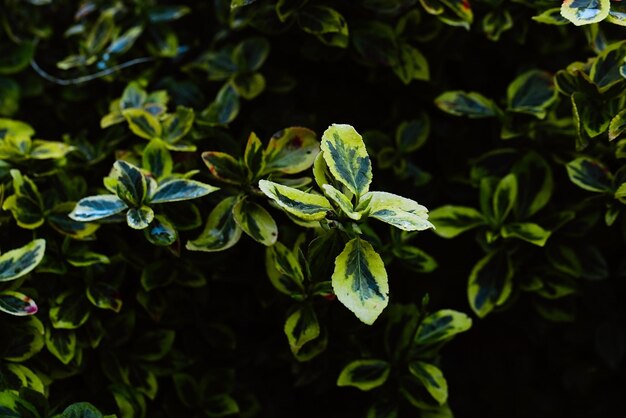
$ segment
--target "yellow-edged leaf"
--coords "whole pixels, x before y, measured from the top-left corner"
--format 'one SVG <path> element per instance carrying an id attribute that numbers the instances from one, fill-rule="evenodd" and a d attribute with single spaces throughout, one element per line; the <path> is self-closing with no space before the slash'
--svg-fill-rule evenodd
<path id="1" fill-rule="evenodd" d="M 386 307 L 389 301 L 388 295 L 389 289 L 387 275 L 383 261 L 379 254 L 375 251 L 369 242 L 356 237 L 347 243 L 344 249 L 335 260 L 335 267 L 332 277 L 333 289 L 339 301 L 350 310 L 364 323 L 371 325 Z"/>
<path id="2" fill-rule="evenodd" d="M 311 221 L 319 221 L 325 218 L 327 212 L 333 209 L 328 200 L 323 196 L 305 192 L 269 181 L 265 180 L 259 180 L 259 187 L 263 192 L 267 196 L 287 212 L 302 220 Z"/>
<path id="3" fill-rule="evenodd" d="M 321 147 L 323 153 L 324 159 L 332 175 L 352 192 L 359 196 L 367 192 L 372 179 L 372 175 L 371 162 L 361 135 L 350 125 L 340 124 L 333 124 L 323 133 Z"/>
<path id="4" fill-rule="evenodd" d="M 361 200 L 368 206 L 357 209 L 362 210 L 369 209 L 369 217 L 375 218 L 392 225 L 400 229 L 408 231 L 420 231 L 435 227 L 428 220 L 428 212 L 427 208 L 410 199 L 406 198 L 390 193 L 373 191 L 365 194 Z"/>

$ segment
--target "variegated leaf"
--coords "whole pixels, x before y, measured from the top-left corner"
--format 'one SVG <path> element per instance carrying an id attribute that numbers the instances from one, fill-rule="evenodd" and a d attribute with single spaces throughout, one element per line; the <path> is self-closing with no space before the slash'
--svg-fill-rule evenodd
<path id="1" fill-rule="evenodd" d="M 173 162 L 172 157 L 164 142 L 159 139 L 152 139 L 143 151 L 142 160 L 142 164 L 143 168 L 150 172 L 156 179 L 158 179 L 169 176 L 172 172 L 173 168 Z"/>
<path id="2" fill-rule="evenodd" d="M 341 211 L 345 214 L 350 218 L 357 221 L 361 219 L 362 213 L 354 211 L 353 205 L 349 198 L 342 193 L 331 185 L 329 184 L 323 184 L 322 188 L 327 197 L 337 204 Z"/>
<path id="3" fill-rule="evenodd" d="M 163 130 L 162 135 L 162 139 L 169 144 L 174 144 L 183 138 L 191 129 L 193 125 L 195 115 L 193 109 L 181 106 L 178 106 L 175 113 L 169 115 L 163 120 L 162 125 Z"/>
<path id="4" fill-rule="evenodd" d="M 294 174 L 308 169 L 313 163 L 319 151 L 319 143 L 314 132 L 308 129 L 299 127 L 292 127 L 280 131 L 274 134 L 270 140 L 265 153 L 266 166 L 264 171 L 268 173 L 276 171 L 288 174 Z"/>
<path id="5" fill-rule="evenodd" d="M 388 294 L 389 290 L 386 270 L 382 259 L 369 242 L 357 237 L 347 243 L 344 249 L 335 260 L 335 267 L 332 277 L 333 289 L 339 301 L 354 313 L 364 323 L 371 325 L 382 312 L 389 302 Z"/>
<path id="6" fill-rule="evenodd" d="M 42 260 L 45 252 L 46 242 L 44 239 L 37 239 L 20 248 L 12 250 L 0 255 L 0 282 L 6 282 L 14 280 L 31 272 Z"/>
<path id="7" fill-rule="evenodd" d="M 441 405 L 445 404 L 448 397 L 448 389 L 446 381 L 441 370 L 433 364 L 421 361 L 412 361 L 409 365 L 409 370 L 412 375 L 419 379 L 419 380 L 424 386 L 430 395 Z"/>
<path id="8" fill-rule="evenodd" d="M 130 208 L 127 213 L 126 216 L 128 226 L 134 229 L 138 229 L 139 230 L 147 228 L 154 218 L 154 212 L 150 207 L 146 206 L 142 206 L 138 208 Z"/>
<path id="9" fill-rule="evenodd" d="M 194 251 L 199 251 L 212 252 L 225 250 L 233 246 L 239 241 L 242 231 L 235 221 L 233 215 L 233 209 L 238 200 L 234 195 L 221 201 L 211 212 L 208 217 L 206 225 L 202 233 L 195 240 L 187 242 L 186 249 Z"/>
<path id="10" fill-rule="evenodd" d="M 127 209 L 128 207 L 121 199 L 114 195 L 100 195 L 98 196 L 92 196 L 81 199 L 72 211 L 68 216 L 75 221 L 88 222 L 108 217 L 119 213 Z"/>
<path id="11" fill-rule="evenodd" d="M 148 180 L 142 171 L 137 167 L 123 160 L 117 160 L 114 164 L 112 169 L 108 177 L 111 183 L 115 185 L 115 191 L 119 198 L 131 206 L 138 206 L 142 204 L 148 193 Z"/>
<path id="12" fill-rule="evenodd" d="M 305 221 L 319 221 L 325 218 L 328 211 L 332 211 L 332 207 L 328 201 L 324 196 L 308 193 L 289 187 L 265 180 L 259 180 L 259 187 L 263 192 L 267 196 L 287 212 Z"/>
<path id="13" fill-rule="evenodd" d="M 602 21 L 609 15 L 610 7 L 610 0 L 564 0 L 561 6 L 561 15 L 568 20 L 578 26 L 595 23 Z"/>
<path id="14" fill-rule="evenodd" d="M 13 291 L 2 291 L 0 294 L 0 312 L 4 312 L 16 316 L 24 316 L 37 314 L 38 308 L 35 302 L 29 297 L 21 293 Z"/>
<path id="15" fill-rule="evenodd" d="M 242 199 L 233 207 L 233 215 L 234 219 L 244 232 L 261 244 L 268 246 L 272 246 L 276 242 L 278 234 L 278 229 L 274 220 L 268 212 L 261 206 L 247 199 Z"/>
<path id="16" fill-rule="evenodd" d="M 139 137 L 150 140 L 154 138 L 160 138 L 162 134 L 162 128 L 160 123 L 157 118 L 147 111 L 140 108 L 129 108 L 122 111 L 123 115 L 127 121 L 132 132 Z"/>
<path id="17" fill-rule="evenodd" d="M 289 343 L 291 350 L 296 355 L 305 344 L 317 338 L 320 334 L 320 326 L 315 312 L 310 305 L 299 305 L 288 317 L 284 326 L 284 331 Z"/>
<path id="18" fill-rule="evenodd" d="M 428 220 L 428 210 L 423 206 L 413 200 L 390 193 L 373 191 L 367 193 L 362 197 L 363 205 L 359 205 L 358 210 L 361 211 L 365 210 L 369 211 L 369 216 L 385 222 L 405 231 L 420 231 L 435 227 Z"/>
<path id="19" fill-rule="evenodd" d="M 233 184 L 241 184 L 245 178 L 243 167 L 236 159 L 227 153 L 210 151 L 202 153 L 202 158 L 212 175 L 216 178 L 222 181 Z"/>
<path id="20" fill-rule="evenodd" d="M 365 194 L 369 189 L 372 178 L 372 171 L 371 162 L 362 138 L 353 127 L 349 125 L 333 124 L 323 133 L 321 148 L 323 152 L 324 159 L 330 171 L 335 178 L 347 187 L 350 191 L 358 196 Z"/>
<path id="21" fill-rule="evenodd" d="M 435 233 L 444 238 L 452 238 L 464 232 L 486 223 L 481 213 L 474 208 L 461 206 L 446 205 L 435 209 L 429 213 L 429 218 L 435 228 Z"/>
<path id="22" fill-rule="evenodd" d="M 343 368 L 336 383 L 339 386 L 350 386 L 355 387 L 363 391 L 368 391 L 378 387 L 384 384 L 388 378 L 391 370 L 391 365 L 386 360 L 372 359 L 354 360 Z"/>
<path id="23" fill-rule="evenodd" d="M 189 200 L 201 197 L 209 194 L 219 189 L 218 188 L 210 185 L 193 180 L 181 179 L 174 179 L 166 182 L 158 186 L 154 193 L 150 198 L 150 204 L 169 202 Z"/>
<path id="24" fill-rule="evenodd" d="M 265 166 L 264 152 L 262 148 L 262 144 L 260 140 L 253 131 L 249 136 L 246 146 L 244 154 L 244 162 L 246 166 L 249 171 L 250 178 L 253 178 L 260 173 L 261 173 Z"/>

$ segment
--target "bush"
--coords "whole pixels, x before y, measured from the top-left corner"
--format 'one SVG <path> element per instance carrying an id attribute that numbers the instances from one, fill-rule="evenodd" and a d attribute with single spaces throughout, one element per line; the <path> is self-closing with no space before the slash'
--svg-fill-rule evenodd
<path id="1" fill-rule="evenodd" d="M 626 8 L 619 1 L 379 0 L 344 2 L 225 0 L 179 4 L 150 1 L 1 0 L 0 7 L 0 237 L 0 417 L 371 417 L 623 417 L 624 365 L 624 261 L 626 174 L 626 43 L 620 41 Z"/>

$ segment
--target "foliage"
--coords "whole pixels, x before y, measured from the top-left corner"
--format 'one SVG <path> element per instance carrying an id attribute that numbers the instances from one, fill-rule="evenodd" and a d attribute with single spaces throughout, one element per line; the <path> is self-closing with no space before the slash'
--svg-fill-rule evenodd
<path id="1" fill-rule="evenodd" d="M 614 0 L 366 0 L 359 2 L 293 0 L 135 1 L 0 0 L 0 417 L 371 417 L 620 417 L 624 415 L 624 294 L 626 222 L 626 45 L 620 31 L 626 24 L 626 3 Z"/>

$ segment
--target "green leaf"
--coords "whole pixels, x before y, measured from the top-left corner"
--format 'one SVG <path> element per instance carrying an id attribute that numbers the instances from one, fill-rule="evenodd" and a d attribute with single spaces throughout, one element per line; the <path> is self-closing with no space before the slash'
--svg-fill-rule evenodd
<path id="1" fill-rule="evenodd" d="M 162 246 L 168 246 L 173 244 L 178 238 L 178 233 L 176 229 L 166 217 L 160 215 L 156 215 L 155 218 L 145 230 L 144 228 L 144 234 L 149 242 L 155 245 Z"/>
<path id="2" fill-rule="evenodd" d="M 61 418 L 103 418 L 103 414 L 94 406 L 87 402 L 81 402 L 79 403 L 75 403 L 66 408 L 62 413 Z"/>
<path id="3" fill-rule="evenodd" d="M 498 116 L 500 111 L 494 102 L 477 93 L 473 92 L 455 91 L 449 91 L 442 94 L 435 99 L 435 105 L 444 112 L 457 116 L 465 116 L 471 118 L 485 118 Z"/>
<path id="4" fill-rule="evenodd" d="M 547 114 L 547 110 L 557 98 L 558 94 L 555 88 L 552 75 L 546 72 L 538 70 L 530 70 L 517 77 L 509 86 L 507 92 L 508 110 L 513 112 L 530 114 L 540 119 L 544 119 Z"/>
<path id="5" fill-rule="evenodd" d="M 35 302 L 29 297 L 21 293 L 9 290 L 0 292 L 0 311 L 16 316 L 24 316 L 37 314 L 38 308 Z"/>
<path id="6" fill-rule="evenodd" d="M 262 143 L 256 134 L 253 131 L 249 136 L 244 153 L 244 163 L 249 172 L 249 178 L 252 179 L 262 172 L 265 166 L 264 152 L 262 148 Z"/>
<path id="7" fill-rule="evenodd" d="M 512 280 L 514 272 L 510 257 L 505 253 L 497 251 L 492 251 L 476 263 L 470 274 L 468 284 L 468 297 L 471 308 L 479 317 L 483 318 L 497 306 L 504 304 L 508 299 L 512 291 Z"/>
<path id="8" fill-rule="evenodd" d="M 85 48 L 88 55 L 94 55 L 102 51 L 111 38 L 114 32 L 115 26 L 113 19 L 113 14 L 105 12 L 101 14 L 99 18 L 95 23 L 87 37 L 85 43 Z"/>
<path id="9" fill-rule="evenodd" d="M 236 75 L 230 80 L 233 87 L 240 96 L 247 100 L 251 100 L 257 97 L 265 90 L 266 84 L 265 77 L 259 73 L 241 73 Z"/>
<path id="10" fill-rule="evenodd" d="M 235 64 L 239 72 L 254 72 L 259 70 L 268 57 L 270 49 L 270 43 L 265 38 L 259 37 L 253 37 L 244 40 L 235 47 L 232 52 L 232 60 Z"/>
<path id="11" fill-rule="evenodd" d="M 317 36 L 319 40 L 329 45 L 344 48 L 348 47 L 349 32 L 347 23 L 343 16 L 336 10 L 327 6 L 317 5 L 309 5 L 298 13 L 298 22 L 303 31 Z"/>
<path id="12" fill-rule="evenodd" d="M 17 318 L 12 319 L 11 337 L 2 354 L 4 359 L 13 362 L 22 362 L 31 358 L 37 354 L 44 346 L 44 336 L 45 332 L 44 327 L 40 320 L 35 316 L 29 316 L 25 317 Z"/>
<path id="13" fill-rule="evenodd" d="M 574 184 L 581 188 L 589 191 L 603 193 L 612 191 L 612 176 L 608 169 L 599 161 L 588 157 L 580 157 L 566 164 L 567 173 L 570 179 Z"/>
<path id="14" fill-rule="evenodd" d="M 32 147 L 29 156 L 31 158 L 40 160 L 49 159 L 58 159 L 62 158 L 75 149 L 74 147 L 64 143 L 60 142 L 49 141 L 39 140 L 33 140 Z"/>
<path id="15" fill-rule="evenodd" d="M 263 193 L 287 212 L 302 220 L 309 221 L 320 221 L 326 217 L 327 212 L 332 211 L 332 207 L 328 201 L 324 196 L 303 192 L 297 189 L 285 186 L 266 180 L 259 180 L 259 187 Z"/>
<path id="16" fill-rule="evenodd" d="M 612 118 L 609 127 L 609 133 L 608 131 L 609 140 L 612 141 L 616 139 L 622 135 L 626 129 L 626 110 L 622 110 L 616 115 Z"/>
<path id="17" fill-rule="evenodd" d="M 76 354 L 77 339 L 75 331 L 69 330 L 57 330 L 50 328 L 46 329 L 45 344 L 48 351 L 65 365 L 68 365 L 74 358 Z"/>
<path id="18" fill-rule="evenodd" d="M 362 138 L 353 127 L 349 125 L 333 124 L 323 133 L 321 147 L 324 159 L 331 173 L 339 181 L 358 197 L 366 193 L 372 180 L 372 171 L 371 162 Z"/>
<path id="19" fill-rule="evenodd" d="M 404 84 L 408 84 L 413 80 L 417 80 L 428 81 L 430 78 L 430 72 L 428 62 L 422 53 L 416 48 L 406 43 L 402 43 L 399 47 L 395 56 L 391 63 L 392 69 Z"/>
<path id="20" fill-rule="evenodd" d="M 19 109 L 22 91 L 19 84 L 15 81 L 11 79 L 3 77 L 0 77 L 0 115 L 11 116 L 15 114 Z"/>
<path id="21" fill-rule="evenodd" d="M 393 254 L 401 260 L 413 271 L 423 273 L 433 272 L 438 266 L 437 261 L 430 255 L 417 247 L 409 245 L 404 245 L 393 249 Z"/>
<path id="22" fill-rule="evenodd" d="M 152 362 L 160 360 L 168 354 L 171 350 L 176 336 L 176 332 L 172 330 L 158 329 L 157 330 L 149 331 L 133 339 L 132 347 L 130 352 L 132 357 L 144 361 Z"/>
<path id="23" fill-rule="evenodd" d="M 434 399 L 441 405 L 446 403 L 448 396 L 448 390 L 447 383 L 440 369 L 432 364 L 421 361 L 412 361 L 409 365 L 409 372 L 419 380 Z"/>
<path id="24" fill-rule="evenodd" d="M 140 206 L 144 201 L 148 192 L 148 181 L 146 177 L 139 168 L 123 160 L 117 160 L 114 164 L 108 178 L 114 184 L 117 195 L 121 199 L 129 206 Z"/>
<path id="25" fill-rule="evenodd" d="M 290 127 L 275 133 L 270 140 L 265 152 L 265 158 L 266 164 L 264 173 L 279 172 L 287 174 L 293 174 L 298 173 L 307 169 L 313 164 L 320 150 L 320 145 L 314 132 L 308 129 L 299 127 Z"/>
<path id="26" fill-rule="evenodd" d="M 240 226 L 242 230 L 256 241 L 264 245 L 269 246 L 276 244 L 278 233 L 278 229 L 274 220 L 268 212 L 261 206 L 249 200 L 244 198 L 237 203 L 233 209 L 233 216 L 236 223 Z"/>
<path id="27" fill-rule="evenodd" d="M 13 186 L 14 194 L 8 197 L 4 202 L 2 208 L 11 211 L 19 226 L 26 229 L 35 229 L 41 226 L 44 222 L 44 209 L 43 200 L 34 182 L 28 177 L 21 174 L 19 170 L 11 169 L 10 173 L 13 179 Z"/>
<path id="28" fill-rule="evenodd" d="M 350 218 L 357 221 L 361 219 L 362 213 L 354 211 L 353 205 L 350 199 L 344 194 L 331 185 L 329 184 L 323 184 L 322 188 L 326 196 L 338 206 L 342 212 Z"/>
<path id="29" fill-rule="evenodd" d="M 212 396 L 206 399 L 204 403 L 203 411 L 206 416 L 210 418 L 219 418 L 239 413 L 240 411 L 238 404 L 230 395 L 222 394 L 223 395 Z"/>
<path id="30" fill-rule="evenodd" d="M 273 246 L 267 248 L 266 253 L 266 269 L 271 282 L 276 289 L 282 293 L 293 297 L 298 298 L 305 294 L 304 279 L 304 273 L 296 255 L 283 244 L 277 241 Z"/>
<path id="31" fill-rule="evenodd" d="M 430 119 L 426 113 L 421 113 L 418 119 L 403 122 L 397 127 L 395 138 L 395 142 L 399 152 L 404 153 L 411 153 L 421 148 L 426 141 L 430 133 Z"/>
<path id="32" fill-rule="evenodd" d="M 371 325 L 387 306 L 389 300 L 388 295 L 389 290 L 386 270 L 382 259 L 369 242 L 356 237 L 349 241 L 343 250 L 335 260 L 335 267 L 332 277 L 333 289 L 339 301 L 350 310 L 364 323 Z"/>
<path id="33" fill-rule="evenodd" d="M 162 128 L 157 118 L 147 111 L 141 108 L 128 108 L 121 111 L 127 121 L 132 132 L 139 137 L 150 140 L 154 138 L 160 138 L 162 134 Z"/>
<path id="34" fill-rule="evenodd" d="M 594 60 L 589 73 L 589 76 L 599 89 L 601 93 L 605 92 L 618 83 L 623 81 L 623 77 L 620 73 L 620 68 L 623 64 L 626 57 L 626 44 L 623 42 L 616 42 L 608 47 Z"/>
<path id="35" fill-rule="evenodd" d="M 43 239 L 37 239 L 20 248 L 12 250 L 0 255 L 0 283 L 14 280 L 29 273 L 42 261 L 46 247 L 46 241 Z"/>
<path id="36" fill-rule="evenodd" d="M 485 15 L 482 21 L 482 28 L 487 38 L 493 41 L 498 41 L 503 33 L 514 27 L 513 19 L 510 12 L 504 9 L 495 9 L 495 10 Z"/>
<path id="37" fill-rule="evenodd" d="M 232 213 L 235 205 L 238 201 L 237 196 L 232 196 L 221 201 L 211 212 L 208 217 L 206 225 L 202 233 L 195 240 L 187 242 L 186 249 L 194 251 L 204 251 L 209 252 L 225 250 L 233 246 L 239 241 L 242 231 L 235 221 Z"/>
<path id="38" fill-rule="evenodd" d="M 12 42 L 3 42 L 0 48 L 0 75 L 7 75 L 19 73 L 29 65 L 33 57 L 35 50 L 35 42 L 29 42 L 23 39 L 21 43 L 15 44 Z"/>
<path id="39" fill-rule="evenodd" d="M 168 176 L 172 173 L 173 167 L 173 162 L 172 157 L 164 142 L 158 139 L 152 139 L 146 147 L 144 148 L 142 158 L 142 164 L 143 168 L 151 173 L 157 180 Z"/>
<path id="40" fill-rule="evenodd" d="M 111 54 L 117 54 L 119 55 L 124 53 L 131 49 L 137 40 L 143 32 L 144 28 L 140 25 L 136 26 L 132 26 L 114 39 L 109 45 L 106 50 L 106 53 Z"/>
<path id="41" fill-rule="evenodd" d="M 111 284 L 106 282 L 96 282 L 98 283 L 93 283 L 88 286 L 86 294 L 90 302 L 97 308 L 110 310 L 114 312 L 119 313 L 122 307 L 122 299 L 119 290 Z"/>
<path id="42" fill-rule="evenodd" d="M 210 151 L 212 152 L 203 152 L 202 157 L 203 161 L 208 168 L 212 176 L 222 181 L 233 184 L 240 184 L 244 181 L 245 177 L 243 169 L 239 161 L 227 153 Z"/>
<path id="43" fill-rule="evenodd" d="M 519 222 L 517 223 L 512 223 L 504 225 L 501 229 L 501 234 L 503 238 L 518 238 L 538 246 L 543 247 L 550 236 L 551 232 L 534 223 L 529 223 Z"/>
<path id="44" fill-rule="evenodd" d="M 12 383 L 8 386 L 20 390 L 20 395 L 23 396 L 27 392 L 23 389 L 29 389 L 35 392 L 42 397 L 45 392 L 45 387 L 39 375 L 29 368 L 21 364 L 9 363 L 5 363 L 4 368 L 0 373 L 4 375 L 4 378 Z M 2 405 L 0 402 L 0 415 L 2 412 Z M 25 401 L 29 401 L 31 397 L 29 395 Z"/>
<path id="45" fill-rule="evenodd" d="M 602 252 L 595 246 L 585 246 L 575 247 L 561 244 L 556 246 L 548 246 L 547 257 L 551 265 L 559 271 L 575 278 L 582 278 L 588 280 L 601 280 L 606 279 L 609 275 L 608 263 Z"/>
<path id="46" fill-rule="evenodd" d="M 131 387 L 118 384 L 109 385 L 109 390 L 113 396 L 120 412 L 121 417 L 126 418 L 146 418 L 146 404 L 144 396 L 138 391 Z"/>
<path id="47" fill-rule="evenodd" d="M 450 339 L 457 334 L 469 330 L 472 325 L 472 321 L 470 317 L 463 313 L 447 309 L 443 309 L 435 312 L 427 316 L 421 323 L 415 335 L 415 343 L 419 345 L 430 345 L 439 343 Z"/>
<path id="48" fill-rule="evenodd" d="M 75 221 L 84 222 L 88 222 L 109 217 L 124 211 L 128 208 L 127 204 L 115 195 L 101 195 L 97 196 L 92 196 L 81 199 L 76 205 L 72 211 L 68 216 Z"/>
<path id="49" fill-rule="evenodd" d="M 518 184 L 516 176 L 513 174 L 509 174 L 498 182 L 492 198 L 493 215 L 496 223 L 499 224 L 505 220 L 515 205 L 518 191 Z"/>
<path id="50" fill-rule="evenodd" d="M 611 4 L 609 15 L 606 20 L 609 22 L 622 26 L 626 26 L 626 5 L 614 1 Z"/>
<path id="51" fill-rule="evenodd" d="M 126 219 L 129 227 L 139 230 L 147 228 L 154 218 L 154 211 L 149 207 L 144 205 L 138 208 L 130 208 L 127 213 Z"/>
<path id="52" fill-rule="evenodd" d="M 219 188 L 193 180 L 181 179 L 174 179 L 160 184 L 149 199 L 151 204 L 189 200 L 198 198 L 209 194 L 217 190 Z"/>
<path id="53" fill-rule="evenodd" d="M 26 401 L 20 398 L 19 394 L 12 390 L 0 391 L 0 416 L 3 418 L 42 418 L 35 407 Z"/>
<path id="54" fill-rule="evenodd" d="M 599 22 L 603 20 L 608 16 L 610 8 L 610 0 L 564 0 L 561 6 L 561 15 L 568 20 L 578 26 Z"/>
<path id="55" fill-rule="evenodd" d="M 289 314 L 284 326 L 284 331 L 287 337 L 291 350 L 296 355 L 305 344 L 317 338 L 320 334 L 320 327 L 315 312 L 310 305 L 300 305 Z"/>
<path id="56" fill-rule="evenodd" d="M 538 15 L 532 17 L 533 20 L 540 23 L 556 25 L 564 25 L 569 23 L 569 21 L 561 15 L 561 8 L 551 8 L 544 11 Z"/>
<path id="57" fill-rule="evenodd" d="M 226 125 L 234 120 L 239 112 L 240 107 L 239 96 L 234 88 L 227 82 L 219 91 L 214 102 L 201 112 L 201 117 L 197 122 L 212 126 Z"/>
<path id="58" fill-rule="evenodd" d="M 466 0 L 440 0 L 440 2 L 447 6 L 448 9 L 457 16 L 460 22 L 454 22 L 448 21 L 444 18 L 444 22 L 458 26 L 462 26 L 469 29 L 469 25 L 473 22 L 473 14 L 470 2 Z"/>
<path id="59" fill-rule="evenodd" d="M 409 231 L 421 231 L 434 227 L 428 220 L 428 210 L 423 206 L 412 200 L 391 193 L 374 191 L 366 193 L 362 198 L 362 202 L 367 202 L 366 210 L 370 213 L 368 216 L 382 221 L 402 230 Z M 357 210 L 363 210 L 360 204 Z"/>
<path id="60" fill-rule="evenodd" d="M 160 5 L 158 6 L 151 6 L 149 10 L 148 17 L 151 23 L 160 23 L 171 22 L 179 19 L 185 16 L 191 12 L 191 10 L 189 7 L 181 5 Z"/>
<path id="61" fill-rule="evenodd" d="M 433 231 L 438 235 L 444 238 L 453 238 L 464 232 L 485 224 L 483 216 L 475 208 L 461 206 L 447 205 L 435 209 L 429 213 L 429 219 L 434 227 Z"/>
<path id="62" fill-rule="evenodd" d="M 192 128 L 195 116 L 193 109 L 181 106 L 178 106 L 175 113 L 168 115 L 162 122 L 162 139 L 169 144 L 174 144 L 183 138 Z"/>
<path id="63" fill-rule="evenodd" d="M 56 297 L 52 303 L 49 313 L 50 319 L 54 328 L 59 329 L 77 329 L 86 323 L 90 316 L 91 311 L 85 295 L 72 290 L 68 290 Z"/>
<path id="64" fill-rule="evenodd" d="M 534 152 L 529 152 L 520 160 L 515 164 L 512 170 L 518 180 L 518 187 L 516 203 L 514 209 L 515 214 L 518 219 L 524 219 L 535 214 L 547 204 L 552 196 L 554 188 L 554 181 L 552 171 L 548 163 L 538 154 Z"/>
<path id="65" fill-rule="evenodd" d="M 355 387 L 363 391 L 368 391 L 381 386 L 386 382 L 390 374 L 391 366 L 387 361 L 376 359 L 364 359 L 353 361 L 343 368 L 338 378 L 337 383 L 338 386 L 350 386 Z"/>

